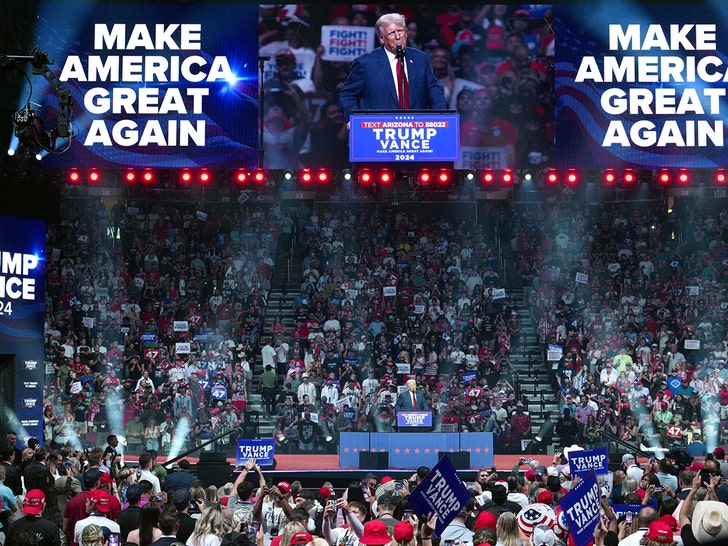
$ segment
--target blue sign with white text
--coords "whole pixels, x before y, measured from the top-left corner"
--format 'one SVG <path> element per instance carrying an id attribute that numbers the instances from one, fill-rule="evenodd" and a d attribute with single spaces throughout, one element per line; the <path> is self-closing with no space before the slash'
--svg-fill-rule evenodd
<path id="1" fill-rule="evenodd" d="M 257 464 L 261 466 L 271 465 L 274 463 L 275 447 L 275 440 L 271 438 L 269 439 L 239 439 L 236 452 L 236 465 L 245 465 L 249 460 L 254 459 Z"/>
<path id="2" fill-rule="evenodd" d="M 595 473 L 591 471 L 562 498 L 559 504 L 562 510 L 572 537 L 576 546 L 586 546 L 594 541 L 594 530 L 600 519 L 600 490 Z"/>
<path id="3" fill-rule="evenodd" d="M 448 457 L 446 456 L 441 458 L 429 473 L 410 495 L 409 501 L 415 512 L 421 517 L 431 513 L 437 514 L 436 535 L 440 536 L 444 530 L 467 502 L 470 498 L 470 494 Z"/>
<path id="4" fill-rule="evenodd" d="M 571 475 L 581 477 L 586 476 L 590 471 L 594 470 L 597 475 L 608 475 L 608 451 L 605 446 L 604 448 L 597 448 L 589 450 L 579 450 L 571 451 L 568 455 L 569 466 L 571 471 Z"/>
<path id="5" fill-rule="evenodd" d="M 432 426 L 432 413 L 428 411 L 401 411 L 397 413 L 398 427 L 402 428 L 405 427 L 411 428 L 430 427 Z"/>
<path id="6" fill-rule="evenodd" d="M 350 162 L 393 162 L 398 161 L 435 162 L 456 161 L 460 159 L 460 131 L 458 114 L 440 114 L 399 113 L 386 115 L 369 115 L 353 114 L 350 119 Z"/>

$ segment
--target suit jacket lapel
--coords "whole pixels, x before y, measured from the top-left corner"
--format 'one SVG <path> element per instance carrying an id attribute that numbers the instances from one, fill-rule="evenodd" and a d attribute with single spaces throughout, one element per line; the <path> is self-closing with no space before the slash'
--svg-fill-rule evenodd
<path id="1" fill-rule="evenodd" d="M 396 86 L 389 62 L 387 54 L 383 46 L 378 47 L 378 63 L 380 71 L 386 79 L 388 88 L 395 104 L 398 104 L 398 100 Z"/>

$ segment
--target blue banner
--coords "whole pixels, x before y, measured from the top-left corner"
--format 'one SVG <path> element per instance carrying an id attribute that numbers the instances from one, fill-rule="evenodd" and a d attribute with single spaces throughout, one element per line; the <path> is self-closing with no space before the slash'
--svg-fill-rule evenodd
<path id="1" fill-rule="evenodd" d="M 438 517 L 435 532 L 438 537 L 467 502 L 470 498 L 470 494 L 450 461 L 447 457 L 442 457 L 429 473 L 410 495 L 409 501 L 414 510 L 421 518 L 430 513 L 436 513 Z"/>
<path id="2" fill-rule="evenodd" d="M 340 434 L 339 463 L 339 467 L 359 468 L 359 452 L 369 450 L 369 441 L 370 433 L 366 432 L 345 432 Z"/>
<path id="3" fill-rule="evenodd" d="M 618 518 L 631 512 L 633 516 L 637 515 L 640 510 L 645 507 L 645 505 L 625 504 L 614 504 L 612 507 L 616 517 Z"/>
<path id="4" fill-rule="evenodd" d="M 480 468 L 485 467 L 489 468 L 494 466 L 493 433 L 488 432 L 482 433 L 467 433 L 459 434 L 459 450 L 470 453 L 470 464 L 471 468 Z"/>
<path id="5" fill-rule="evenodd" d="M 223 401 L 227 399 L 227 388 L 220 386 L 213 386 L 211 389 L 211 398 L 215 400 Z"/>
<path id="6" fill-rule="evenodd" d="M 466 372 L 462 374 L 461 379 L 463 383 L 467 386 L 469 385 L 472 380 L 477 378 L 477 372 L 473 371 L 471 372 Z"/>
<path id="7" fill-rule="evenodd" d="M 201 331 L 195 334 L 194 339 L 199 342 L 204 343 L 205 343 L 209 342 L 212 337 L 214 333 L 212 330 L 204 330 L 206 331 Z"/>
<path id="8" fill-rule="evenodd" d="M 432 412 L 428 411 L 400 411 L 397 415 L 397 423 L 399 428 L 413 428 L 432 427 Z"/>
<path id="9" fill-rule="evenodd" d="M 571 475 L 581 477 L 586 476 L 592 469 L 598 475 L 608 475 L 608 451 L 606 447 L 588 450 L 576 450 L 568 453 L 568 459 Z"/>
<path id="10" fill-rule="evenodd" d="M 254 459 L 258 465 L 263 466 L 274 464 L 275 446 L 275 440 L 272 438 L 268 439 L 239 439 L 236 452 L 236 465 L 245 465 L 250 459 Z"/>
<path id="11" fill-rule="evenodd" d="M 586 546 L 594 541 L 594 530 L 600 519 L 600 490 L 595 472 L 591 470 L 573 489 L 562 498 L 559 504 L 566 520 L 572 537 L 576 546 Z"/>
<path id="12" fill-rule="evenodd" d="M 157 339 L 157 334 L 154 332 L 143 332 L 140 337 L 141 344 L 142 343 L 156 343 Z"/>
<path id="13" fill-rule="evenodd" d="M 458 114 L 433 114 L 400 113 L 385 115 L 369 115 L 353 114 L 350 119 L 350 162 L 391 162 L 400 161 L 433 162 L 456 161 L 460 160 L 460 131 Z"/>

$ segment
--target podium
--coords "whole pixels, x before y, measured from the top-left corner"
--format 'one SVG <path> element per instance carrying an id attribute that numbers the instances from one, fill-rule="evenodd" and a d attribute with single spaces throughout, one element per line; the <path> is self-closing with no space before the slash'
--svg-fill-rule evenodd
<path id="1" fill-rule="evenodd" d="M 403 162 L 452 163 L 460 159 L 460 124 L 459 115 L 456 111 L 446 110 L 369 110 L 365 111 L 354 111 L 350 117 L 350 163 L 369 163 L 373 162 L 399 164 Z"/>

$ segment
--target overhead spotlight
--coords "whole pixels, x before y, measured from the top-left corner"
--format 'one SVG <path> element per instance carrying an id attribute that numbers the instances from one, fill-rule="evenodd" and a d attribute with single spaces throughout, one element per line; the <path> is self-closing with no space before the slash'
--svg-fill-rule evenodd
<path id="1" fill-rule="evenodd" d="M 294 171 L 290 169 L 289 169 L 285 171 L 284 172 L 283 176 L 284 180 L 288 181 L 292 180 L 294 175 Z"/>
<path id="2" fill-rule="evenodd" d="M 342 176 L 343 180 L 348 181 L 350 181 L 352 178 L 352 173 L 351 169 L 344 169 L 342 172 Z"/>
<path id="3" fill-rule="evenodd" d="M 8 156 L 14 156 L 16 152 L 16 149 L 14 148 L 9 148 L 7 152 Z"/>
<path id="4" fill-rule="evenodd" d="M 253 175 L 253 179 L 257 184 L 261 184 L 261 185 L 265 183 L 267 179 L 266 174 L 264 169 L 260 168 L 259 168 L 254 171 Z"/>
<path id="5" fill-rule="evenodd" d="M 634 170 L 632 169 L 625 169 L 623 173 L 623 178 L 622 176 L 623 182 L 627 185 L 633 185 L 637 180 L 637 176 Z"/>
<path id="6" fill-rule="evenodd" d="M 370 169 L 363 169 L 358 172 L 358 183 L 364 186 L 368 186 L 371 185 L 374 179 L 373 174 Z"/>
<path id="7" fill-rule="evenodd" d="M 100 172 L 96 169 L 92 169 L 89 173 L 88 178 L 91 183 L 97 183 L 101 180 L 101 176 Z"/>
<path id="8" fill-rule="evenodd" d="M 69 169 L 67 176 L 68 182 L 74 184 L 78 183 L 81 179 L 81 175 L 78 169 L 71 169 L 70 171 Z"/>
<path id="9" fill-rule="evenodd" d="M 667 169 L 660 169 L 657 175 L 657 180 L 660 185 L 665 186 L 669 185 L 671 181 L 671 172 Z"/>
<path id="10" fill-rule="evenodd" d="M 474 181 L 476 176 L 475 177 L 475 172 L 471 170 L 468 170 L 464 175 L 464 180 L 469 181 Z"/>
<path id="11" fill-rule="evenodd" d="M 501 176 L 501 180 L 504 185 L 509 185 L 513 183 L 514 181 L 514 175 L 512 169 L 504 169 Z"/>
<path id="12" fill-rule="evenodd" d="M 549 185 L 554 185 L 558 183 L 559 179 L 558 172 L 554 169 L 548 169 L 548 170 L 545 177 L 546 183 Z"/>
<path id="13" fill-rule="evenodd" d="M 184 169 L 180 174 L 180 181 L 185 184 L 188 184 L 192 182 L 193 178 L 192 172 L 188 169 Z"/>
<path id="14" fill-rule="evenodd" d="M 604 185 L 611 186 L 615 184 L 617 179 L 615 171 L 612 169 L 607 169 L 603 171 L 602 177 Z"/>
<path id="15" fill-rule="evenodd" d="M 450 184 L 451 178 L 451 172 L 446 169 L 441 169 L 437 175 L 437 181 L 440 186 L 446 186 Z"/>
<path id="16" fill-rule="evenodd" d="M 313 180 L 313 175 L 310 169 L 306 168 L 307 169 L 302 169 L 299 174 L 299 179 L 301 183 L 306 184 L 310 184 Z"/>
<path id="17" fill-rule="evenodd" d="M 716 170 L 714 178 L 716 183 L 720 185 L 724 185 L 728 179 L 728 175 L 726 173 L 725 169 L 720 168 Z"/>
<path id="18" fill-rule="evenodd" d="M 576 170 L 577 169 L 568 169 L 565 177 L 566 181 L 569 186 L 573 186 L 577 184 L 579 181 L 579 176 Z"/>
<path id="19" fill-rule="evenodd" d="M 530 171 L 526 171 L 523 177 L 525 181 L 531 181 L 533 177 L 532 173 Z"/>
<path id="20" fill-rule="evenodd" d="M 487 169 L 485 170 L 484 170 L 481 177 L 483 184 L 488 185 L 492 185 L 495 181 L 495 175 L 491 169 Z"/>
<path id="21" fill-rule="evenodd" d="M 418 172 L 417 179 L 419 185 L 423 187 L 429 187 L 432 181 L 432 176 L 431 172 L 427 169 L 423 169 Z"/>
<path id="22" fill-rule="evenodd" d="M 206 169 L 204 169 L 200 172 L 199 177 L 199 179 L 202 184 L 206 184 L 210 182 L 212 179 L 211 173 Z"/>
<path id="23" fill-rule="evenodd" d="M 235 172 L 234 177 L 234 181 L 238 184 L 243 185 L 241 184 L 245 184 L 248 182 L 249 178 L 248 172 L 245 170 L 240 169 Z"/>
<path id="24" fill-rule="evenodd" d="M 149 184 L 153 183 L 154 182 L 156 177 L 154 172 L 150 169 L 146 169 L 142 174 L 142 179 L 144 183 Z"/>
<path id="25" fill-rule="evenodd" d="M 137 179 L 137 175 L 135 171 L 133 170 L 127 170 L 124 175 L 124 179 L 127 183 L 131 184 L 135 182 Z"/>
<path id="26" fill-rule="evenodd" d="M 378 174 L 378 181 L 384 186 L 392 184 L 394 181 L 394 175 L 392 171 L 388 169 L 381 169 Z"/>
<path id="27" fill-rule="evenodd" d="M 680 185 L 686 185 L 690 183 L 690 179 L 691 179 L 689 171 L 686 169 L 680 169 L 678 172 L 677 176 L 677 180 Z"/>

